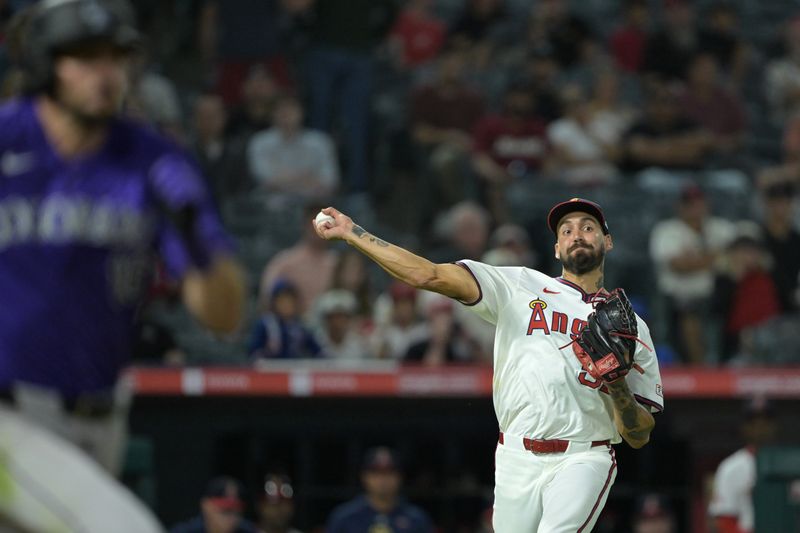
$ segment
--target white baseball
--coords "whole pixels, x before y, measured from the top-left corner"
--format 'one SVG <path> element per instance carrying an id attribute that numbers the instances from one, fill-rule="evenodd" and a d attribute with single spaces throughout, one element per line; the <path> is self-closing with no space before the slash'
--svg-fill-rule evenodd
<path id="1" fill-rule="evenodd" d="M 335 222 L 333 217 L 324 213 L 320 211 L 315 218 L 315 225 L 318 226 L 322 223 L 327 222 L 331 222 L 331 226 Z"/>

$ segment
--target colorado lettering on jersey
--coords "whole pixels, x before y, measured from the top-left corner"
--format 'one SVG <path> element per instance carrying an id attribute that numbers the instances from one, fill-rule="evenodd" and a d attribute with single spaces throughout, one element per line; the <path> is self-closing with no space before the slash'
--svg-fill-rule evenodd
<path id="1" fill-rule="evenodd" d="M 155 216 L 105 199 L 82 196 L 51 195 L 43 199 L 13 196 L 0 200 L 0 252 L 12 246 L 30 243 L 60 244 L 75 243 L 101 247 L 140 248 L 147 245 L 155 228 Z"/>
<path id="2" fill-rule="evenodd" d="M 571 318 L 565 313 L 553 310 L 550 312 L 549 321 L 545 311 L 547 308 L 547 302 L 538 298 L 529 302 L 529 306 L 532 310 L 527 330 L 527 335 L 530 335 L 537 330 L 546 335 L 550 335 L 551 331 L 556 333 L 567 334 L 568 329 L 568 325 L 571 321 L 571 325 L 569 328 L 570 336 L 574 339 L 586 323 L 584 319 L 575 318 Z"/>

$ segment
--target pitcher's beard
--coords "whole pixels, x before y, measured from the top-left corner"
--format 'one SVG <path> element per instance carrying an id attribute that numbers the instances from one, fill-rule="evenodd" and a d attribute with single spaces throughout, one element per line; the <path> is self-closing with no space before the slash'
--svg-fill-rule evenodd
<path id="1" fill-rule="evenodd" d="M 590 272 L 602 265 L 605 253 L 605 247 L 601 246 L 599 249 L 595 250 L 587 248 L 582 248 L 583 253 L 568 253 L 562 260 L 563 269 L 575 275 L 582 275 Z"/>

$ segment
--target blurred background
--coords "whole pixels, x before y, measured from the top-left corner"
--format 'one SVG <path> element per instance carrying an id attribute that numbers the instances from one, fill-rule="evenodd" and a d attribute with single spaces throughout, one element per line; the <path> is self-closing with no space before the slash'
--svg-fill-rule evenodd
<path id="1" fill-rule="evenodd" d="M 491 327 L 452 303 L 396 283 L 356 252 L 317 239 L 309 222 L 322 206 L 334 205 L 370 232 L 440 262 L 469 258 L 497 265 L 521 265 L 559 275 L 545 216 L 554 203 L 580 195 L 604 206 L 616 247 L 607 257 L 606 287 L 623 286 L 651 328 L 663 374 L 666 406 L 649 445 L 638 452 L 618 445 L 619 476 L 595 531 L 713 531 L 707 512 L 715 469 L 721 460 L 748 443 L 749 399 L 766 398 L 776 431 L 769 437 L 784 453 L 759 472 L 758 514 L 795 517 L 757 531 L 798 531 L 799 473 L 789 445 L 800 443 L 800 314 L 800 211 L 796 208 L 800 175 L 800 3 L 795 0 L 626 0 L 134 0 L 132 4 L 148 42 L 137 62 L 127 112 L 183 144 L 201 165 L 249 277 L 248 320 L 237 335 L 219 339 L 197 326 L 182 307 L 174 281 L 160 275 L 141 314 L 136 364 L 129 373 L 135 396 L 125 481 L 170 526 L 200 512 L 201 501 L 226 492 L 221 474 L 236 479 L 244 516 L 257 522 L 274 511 L 305 532 L 323 531 L 333 509 L 361 492 L 367 451 L 378 445 L 392 447 L 391 470 L 402 473 L 403 494 L 429 514 L 439 532 L 487 532 L 497 429 L 491 405 Z M 19 81 L 4 43 L 0 48 L 3 98 L 16 94 Z M 8 21 L 26 0 L 0 0 L 0 19 Z"/>

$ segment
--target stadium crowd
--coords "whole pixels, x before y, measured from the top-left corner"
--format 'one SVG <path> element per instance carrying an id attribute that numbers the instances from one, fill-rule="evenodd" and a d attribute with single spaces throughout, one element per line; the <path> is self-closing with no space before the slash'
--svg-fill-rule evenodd
<path id="1" fill-rule="evenodd" d="M 248 322 L 234 338 L 211 338 L 188 320 L 176 302 L 170 281 L 159 275 L 143 318 L 137 350 L 141 359 L 167 364 L 264 361 L 273 359 L 386 360 L 432 365 L 491 361 L 492 331 L 453 304 L 392 282 L 357 255 L 317 239 L 310 222 L 320 206 L 337 205 L 375 233 L 442 262 L 470 257 L 498 265 L 524 265 L 550 272 L 555 264 L 542 218 L 553 201 L 574 196 L 594 198 L 607 208 L 616 246 L 608 258 L 613 283 L 627 288 L 654 331 L 662 364 L 720 365 L 797 361 L 800 354 L 772 350 L 797 321 L 800 251 L 795 202 L 800 165 L 800 18 L 782 18 L 778 33 L 744 20 L 769 21 L 780 13 L 747 3 L 633 0 L 588 4 L 554 0 L 309 0 L 169 1 L 141 0 L 133 4 L 149 42 L 133 66 L 135 76 L 126 111 L 170 135 L 196 157 L 250 273 L 252 293 Z M 18 76 L 8 64 L 15 51 L 12 34 L 2 40 L 3 95 L 16 94 Z M 7 21 L 26 0 L 0 1 L 0 16 Z"/>

